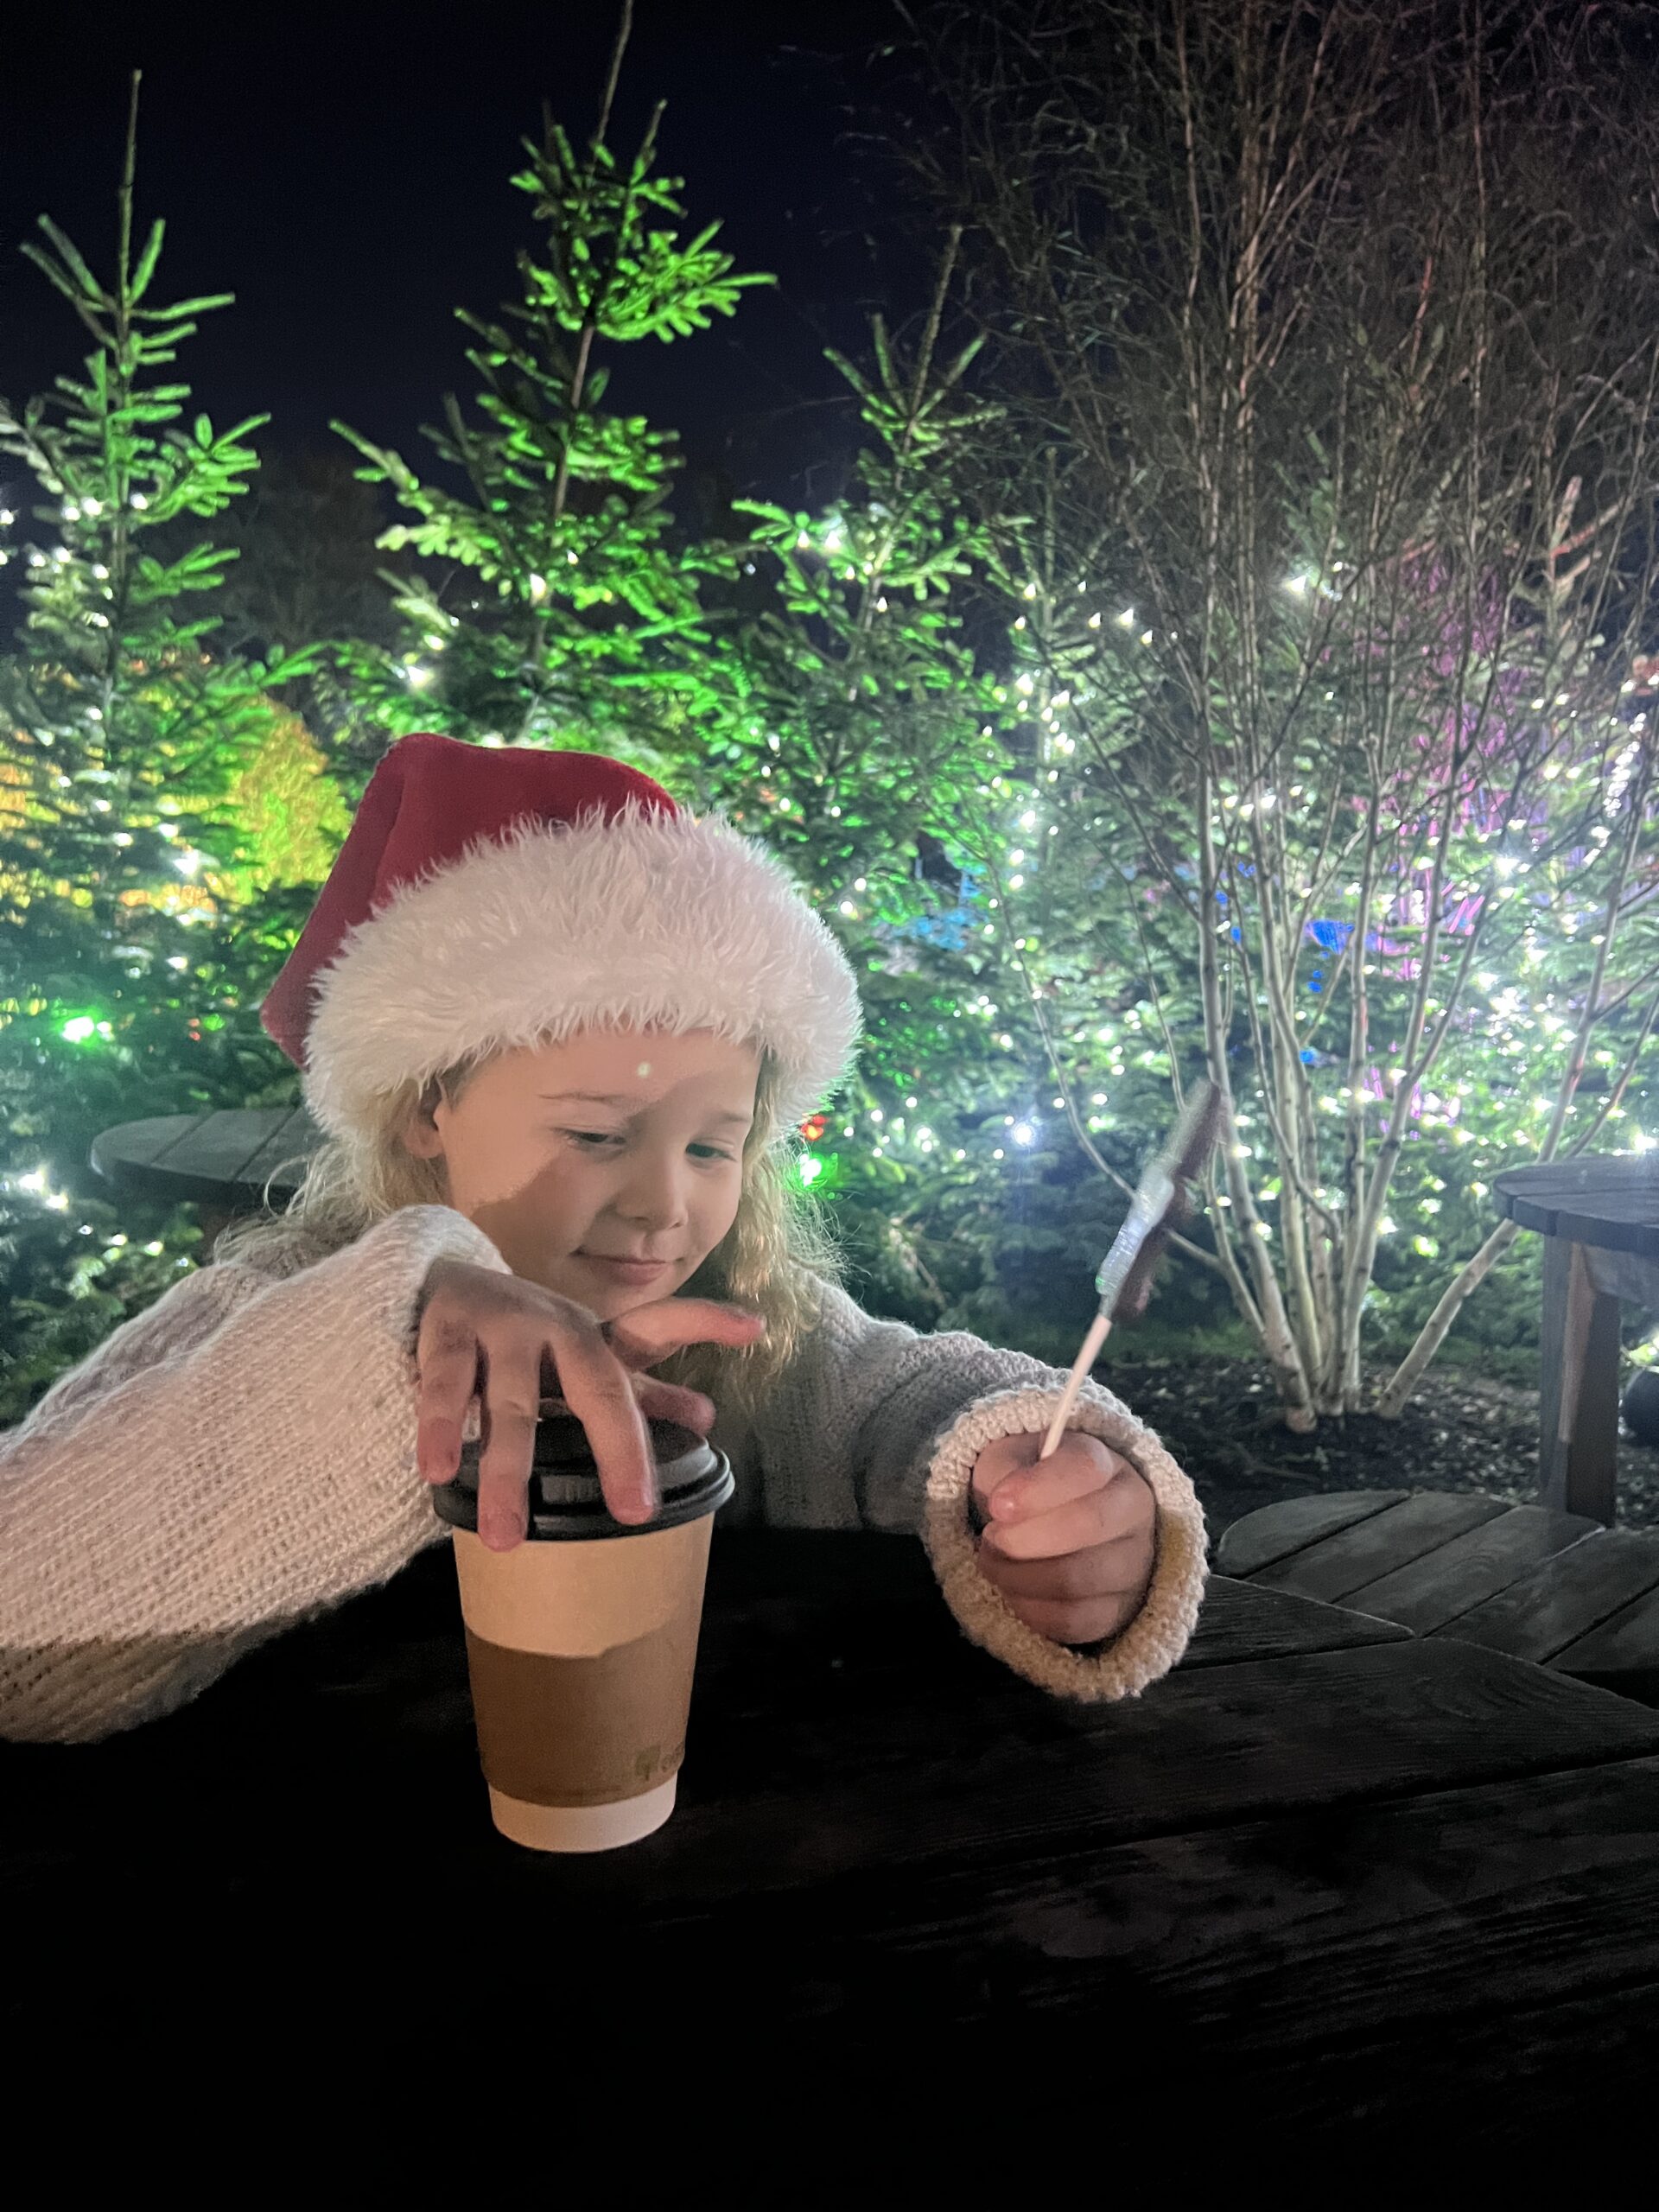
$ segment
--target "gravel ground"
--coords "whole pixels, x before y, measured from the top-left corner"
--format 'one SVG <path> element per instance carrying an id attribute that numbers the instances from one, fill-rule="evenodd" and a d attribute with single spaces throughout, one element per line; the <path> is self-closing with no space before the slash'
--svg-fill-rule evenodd
<path id="1" fill-rule="evenodd" d="M 1321 1422 L 1313 1435 L 1294 1435 L 1285 1427 L 1259 1366 L 1250 1361 L 1195 1355 L 1181 1358 L 1119 1358 L 1101 1363 L 1096 1376 L 1158 1433 L 1192 1481 L 1205 1511 L 1211 1546 L 1227 1525 L 1262 1506 L 1295 1496 L 1351 1490 L 1394 1488 L 1480 1492 L 1520 1504 L 1537 1502 L 1539 1394 L 1455 1370 L 1430 1370 L 1406 1411 L 1394 1421 L 1364 1412 Z M 1659 1449 L 1640 1444 L 1620 1427 L 1617 1510 L 1619 1525 L 1659 1528 Z M 1368 1394 L 1379 1390 L 1387 1376 L 1381 1370 L 1367 1378 Z"/>

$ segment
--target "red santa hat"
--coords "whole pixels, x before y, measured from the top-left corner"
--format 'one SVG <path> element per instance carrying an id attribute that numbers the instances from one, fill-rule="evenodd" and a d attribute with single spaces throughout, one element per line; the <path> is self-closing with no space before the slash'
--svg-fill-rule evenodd
<path id="1" fill-rule="evenodd" d="M 849 1071 L 861 1027 L 855 980 L 842 949 L 773 857 L 715 817 L 692 817 L 650 778 L 605 756 L 512 747 L 486 749 L 433 733 L 397 741 L 379 762 L 316 906 L 261 1011 L 264 1028 L 304 1073 L 306 1101 L 317 1123 L 334 1135 L 363 1127 L 373 1102 L 411 1078 L 423 1081 L 486 1050 L 561 1040 L 582 1027 L 658 1026 L 676 1034 L 704 1028 L 768 1051 L 779 1065 L 779 1126 L 797 1127 Z"/>

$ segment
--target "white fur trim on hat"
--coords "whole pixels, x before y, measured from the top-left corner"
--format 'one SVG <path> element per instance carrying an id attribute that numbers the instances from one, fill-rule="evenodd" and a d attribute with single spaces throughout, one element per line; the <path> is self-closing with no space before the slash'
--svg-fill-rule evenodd
<path id="1" fill-rule="evenodd" d="M 633 801 L 608 820 L 592 809 L 569 824 L 520 822 L 500 841 L 479 840 L 457 861 L 400 889 L 382 910 L 355 928 L 315 985 L 316 1008 L 308 1033 L 305 1096 L 315 1119 L 333 1135 L 360 1126 L 370 1102 L 411 1078 L 423 1082 L 485 1050 L 563 1040 L 582 1027 L 655 1027 L 677 1034 L 702 1028 L 767 1049 L 780 1065 L 779 1128 L 797 1127 L 849 1071 L 861 1026 L 855 976 L 841 948 L 776 860 L 716 817 L 652 812 Z"/>

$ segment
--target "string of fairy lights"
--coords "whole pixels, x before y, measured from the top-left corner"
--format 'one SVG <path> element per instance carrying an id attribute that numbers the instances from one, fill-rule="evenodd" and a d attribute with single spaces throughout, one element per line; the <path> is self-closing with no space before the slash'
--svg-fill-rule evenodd
<path id="1" fill-rule="evenodd" d="M 1598 946 L 1600 932 L 1585 926 L 1602 911 L 1592 897 L 1577 900 L 1572 880 L 1551 881 L 1549 899 L 1514 936 L 1515 975 L 1483 963 L 1465 987 L 1470 1027 L 1458 1040 L 1462 1059 L 1484 1058 L 1491 1076 L 1452 1059 L 1433 1089 L 1422 1089 L 1412 1116 L 1413 1129 L 1459 1151 L 1474 1146 L 1471 1165 L 1482 1170 L 1514 1150 L 1533 1150 L 1557 1100 L 1544 1084 L 1577 1022 L 1572 992 L 1548 972 L 1566 945 Z M 991 696 L 1010 721 L 1034 722 L 1040 733 L 1034 787 L 999 775 L 979 787 L 994 830 L 1007 839 L 1003 891 L 1034 905 L 1052 841 L 1085 835 L 1099 823 L 1079 808 L 1069 771 L 1088 741 L 1078 716 L 1102 688 L 1080 673 L 1059 682 L 1026 612 L 1012 624 L 1016 660 L 1007 683 L 991 686 Z M 1050 1131 L 1041 1101 L 1063 1116 L 1069 1101 L 1034 1074 L 1021 1081 L 1011 1066 L 1009 1090 L 1026 1091 L 1027 1109 L 980 1116 L 967 1144 L 942 1131 L 917 1090 L 901 1091 L 857 1113 L 818 1115 L 804 1126 L 795 1173 L 806 1189 L 823 1179 L 837 1143 L 867 1142 L 869 1158 L 912 1166 L 964 1165 L 975 1153 L 998 1165 L 1040 1151 Z M 1073 1103 L 1085 1128 L 1096 1135 L 1113 1128 L 1113 1087 L 1131 1072 L 1168 1078 L 1168 1052 L 1156 1011 L 1144 1002 L 1103 1020 L 1082 1018 L 1056 1033 L 1074 1069 Z M 1581 805 L 1600 789 L 1603 817 L 1587 832 L 1592 860 L 1607 848 L 1634 769 L 1649 711 L 1640 706 L 1627 721 L 1631 735 L 1603 780 L 1595 745 L 1548 760 L 1540 772 L 1552 795 Z M 1459 839 L 1469 853 L 1459 880 L 1476 874 L 1475 852 L 1491 861 L 1498 909 L 1528 895 L 1527 878 L 1543 825 L 1519 817 L 1471 826 Z M 1446 1179 L 1433 1172 L 1437 1154 L 1425 1147 L 1415 1190 L 1399 1189 L 1380 1233 L 1402 1236 L 1421 1258 L 1437 1257 Z M 755 727 L 750 733 L 773 757 L 757 781 L 753 807 L 761 818 L 802 818 L 806 798 L 782 736 Z M 1153 646 L 1156 633 L 1130 607 L 1095 607 L 1071 623 L 1068 650 L 1074 666 L 1090 646 L 1098 654 L 1112 630 L 1122 635 L 1115 652 Z M 1291 779 L 1281 788 L 1219 788 L 1217 829 L 1301 801 L 1306 785 Z M 1038 928 L 1002 912 L 1000 899 L 964 886 L 963 906 L 982 905 L 986 918 L 963 924 L 989 944 L 1003 935 L 1015 952 L 1040 950 Z M 844 519 L 833 515 L 796 541 L 849 582 L 861 576 Z M 1008 1013 L 982 988 L 950 1008 L 952 1018 L 978 1025 L 995 1052 L 1013 1055 L 1020 1049 Z M 868 873 L 858 873 L 839 887 L 815 887 L 812 897 L 848 924 L 872 921 L 875 902 Z M 1315 1105 L 1336 1129 L 1352 1103 L 1347 1083 L 1313 1071 Z M 1369 1071 L 1363 1096 L 1369 1111 L 1386 1109 L 1406 1071 L 1384 1057 Z M 1659 1143 L 1623 1104 L 1607 1109 L 1620 1150 L 1643 1153 Z M 11 1178 L 8 1187 L 61 1212 L 70 1203 L 39 1167 Z M 1244 1096 L 1236 1117 L 1238 1154 L 1252 1160 L 1268 1101 Z M 82 1011 L 63 1023 L 64 1039 L 91 1049 L 112 1041 L 109 1022 Z M 1408 855 L 1396 870 L 1396 902 L 1419 899 L 1427 854 Z M 1293 601 L 1332 593 L 1332 583 L 1304 571 L 1285 580 Z M 433 663 L 410 653 L 401 664 L 404 681 L 417 692 L 433 679 Z M 27 553 L 30 569 L 63 568 L 74 556 L 64 546 Z M 1598 1045 L 1586 1064 L 1604 1083 L 1620 1063 L 1618 1052 Z M 1659 668 L 1630 677 L 1623 695 L 1659 694 Z M 1572 709 L 1567 695 L 1531 696 L 1529 711 L 1548 715 Z M 1360 884 L 1350 881 L 1325 902 L 1339 922 L 1341 904 L 1358 901 Z M 183 846 L 175 864 L 186 878 L 202 868 L 205 856 Z M 1278 1177 L 1268 1173 L 1255 1195 L 1270 1210 L 1281 1194 Z M 1297 1009 L 1312 1037 L 1325 1010 L 1323 1001 Z M 428 655 L 443 652 L 450 639 L 435 628 L 423 637 Z M 1320 1186 L 1315 1195 L 1335 1209 L 1344 1203 L 1340 1190 Z M 1378 976 L 1393 956 L 1380 950 L 1363 972 Z M 1478 1176 L 1462 1185 L 1478 1199 L 1490 1188 Z M 545 578 L 530 578 L 531 598 L 546 595 Z M 1034 581 L 1022 589 L 1027 603 L 1045 597 Z M 1432 1020 L 1444 1006 L 1431 997 L 1425 1009 Z M 822 812 L 839 820 L 843 807 L 830 802 Z M 161 818 L 154 825 L 164 837 L 177 830 Z M 108 1240 L 111 1257 L 127 1239 Z M 1494 839 L 1510 849 L 1487 854 Z M 0 511 L 0 529 L 15 518 Z M 79 518 L 66 505 L 66 524 Z"/>
<path id="2" fill-rule="evenodd" d="M 77 543 L 79 525 L 106 523 L 110 504 L 90 497 L 62 501 L 58 511 L 66 541 L 44 548 L 31 543 L 21 549 L 28 586 L 51 592 L 55 614 L 78 620 L 89 630 L 108 629 L 111 619 L 105 607 L 114 597 L 109 567 Z M 154 810 L 132 817 L 133 828 L 111 826 L 103 833 L 118 853 L 134 845 L 134 830 L 150 831 L 172 847 L 171 864 L 181 880 L 179 898 L 171 902 L 164 888 L 148 894 L 185 927 L 210 919 L 213 907 L 190 891 L 211 863 L 208 856 L 180 836 L 180 802 L 163 795 L 154 799 Z M 73 1204 L 68 1192 L 53 1187 L 45 1162 L 0 1178 L 0 1194 L 35 1203 L 43 1211 L 66 1215 Z M 67 1043 L 88 1050 L 117 1044 L 114 1025 L 94 1009 L 66 1014 L 57 1033 Z M 133 1246 L 125 1233 L 107 1235 L 100 1249 L 103 1261 L 113 1261 L 130 1249 L 160 1257 L 167 1248 L 157 1239 Z M 56 741 L 52 729 L 14 730 L 13 740 L 49 752 Z M 102 710 L 90 696 L 79 709 L 92 741 L 101 735 Z M 86 802 L 91 816 L 112 815 L 113 802 L 96 794 Z M 0 505 L 0 531 L 11 531 L 19 519 L 14 509 Z M 187 972 L 192 964 L 188 955 L 175 954 L 165 963 L 174 971 Z M 127 504 L 141 512 L 149 505 L 147 493 L 133 489 Z M 0 569 L 16 559 L 17 550 L 0 543 Z M 73 789 L 74 778 L 60 771 L 52 778 L 58 789 Z M 88 1239 L 98 1235 L 95 1224 L 82 1222 L 77 1234 Z M 9 1010 L 0 1004 L 0 1025 L 9 1018 Z M 180 1258 L 175 1266 L 188 1268 L 189 1259 Z"/>
<path id="3" fill-rule="evenodd" d="M 1602 944 L 1601 931 L 1585 926 L 1604 913 L 1599 896 L 1573 905 L 1573 886 L 1557 875 L 1548 889 L 1543 922 L 1558 933 L 1554 945 L 1545 944 L 1536 917 L 1520 931 L 1512 950 L 1520 975 L 1509 978 L 1483 964 L 1470 979 L 1461 1001 L 1467 1032 L 1457 1040 L 1463 1059 L 1485 1058 L 1491 1074 L 1451 1071 L 1419 1090 L 1411 1115 L 1411 1130 L 1459 1149 L 1473 1146 L 1476 1167 L 1497 1164 L 1510 1149 L 1532 1153 L 1557 1103 L 1555 1090 L 1534 1086 L 1558 1077 L 1561 1047 L 1578 1027 L 1573 989 L 1549 988 L 1551 957 L 1575 941 L 1592 948 Z M 1592 861 L 1608 848 L 1649 718 L 1644 707 L 1625 721 L 1630 735 L 1604 778 L 1596 746 L 1544 762 L 1540 774 L 1552 798 L 1581 803 L 1600 792 L 1604 817 L 1586 833 Z M 1035 655 L 995 696 L 1035 719 L 1045 735 L 1039 784 L 1057 786 L 1080 744 L 1065 710 L 1088 703 L 1090 690 L 1076 678 L 1058 684 Z M 1046 823 L 1027 791 L 1000 780 L 980 789 L 983 798 L 1014 802 L 1001 828 L 1010 838 L 1005 888 L 1010 895 L 1029 889 L 1042 864 L 1044 845 L 1076 818 L 1058 791 L 1063 819 Z M 1601 1116 L 1618 1140 L 1614 1150 L 1644 1154 L 1659 1141 L 1636 1126 L 1629 1105 L 1605 1106 L 1605 1089 L 1622 1055 L 1600 1044 L 1586 1054 L 1586 1084 L 1573 1107 Z M 1404 1234 L 1419 1256 L 1434 1258 L 1441 1249 L 1435 1231 L 1448 1183 L 1422 1160 L 1416 1193 L 1396 1191 L 1395 1209 L 1408 1208 L 1421 1225 L 1403 1229 L 1395 1212 L 1384 1213 L 1378 1228 L 1384 1237 Z M 927 1121 L 911 1125 L 892 1106 L 868 1109 L 871 1154 L 879 1158 L 909 1148 L 919 1159 L 938 1151 L 941 1141 Z M 1535 854 L 1525 847 L 1492 855 L 1498 909 L 1522 896 Z M 1292 782 L 1284 791 L 1220 790 L 1219 807 L 1240 820 L 1304 797 L 1304 785 Z M 1033 1112 L 1001 1117 L 1007 1141 L 989 1147 L 994 1161 L 1041 1142 L 1042 1120 Z M 1407 857 L 1396 868 L 1395 899 L 1421 920 L 1427 852 Z M 1084 617 L 1083 629 L 1098 634 L 1109 622 L 1147 648 L 1155 637 L 1129 607 L 1113 614 L 1098 607 Z M 1384 1060 L 1369 1071 L 1363 1098 L 1377 1113 L 1389 1107 L 1406 1071 Z M 1476 825 L 1462 839 L 1477 849 L 1542 830 L 1529 817 Z M 1315 1084 L 1318 1110 L 1339 1123 L 1352 1103 L 1345 1081 Z M 1333 594 L 1334 586 L 1305 571 L 1285 580 L 1293 600 Z M 982 992 L 956 1011 L 995 1024 L 1003 1018 L 994 1000 Z M 1125 1073 L 1122 1036 L 1110 1025 L 1096 1029 L 1094 1041 L 1113 1047 L 1111 1074 Z M 1561 693 L 1529 697 L 1529 713 L 1560 715 L 1573 702 Z M 1141 1066 L 1168 1075 L 1167 1054 L 1160 1039 L 1134 1056 Z M 1659 669 L 1625 679 L 1621 696 L 1659 690 Z M 760 786 L 760 804 L 786 812 L 790 798 L 769 778 Z M 1240 1157 L 1255 1156 L 1248 1137 L 1258 1117 L 1241 1110 L 1236 1116 Z M 859 920 L 864 910 L 845 893 L 832 902 L 845 919 Z M 1256 1194 L 1269 1207 L 1281 1196 L 1280 1179 L 1269 1176 Z M 1320 1186 L 1315 1195 L 1335 1209 L 1344 1204 L 1342 1192 Z M 1464 1185 L 1471 1198 L 1484 1198 L 1491 1186 L 1477 1175 Z M 1022 613 L 1013 624 L 1014 633 L 1034 643 L 1028 616 Z M 1389 963 L 1382 956 L 1363 963 L 1366 976 L 1376 977 Z M 1143 1015 L 1135 1008 L 1122 1017 L 1122 1031 L 1140 1031 Z M 1400 925 L 1386 912 L 1376 936 L 1385 941 Z M 1312 1033 L 1324 1007 L 1311 1005 L 1300 1012 Z M 1431 1022 L 1444 1011 L 1442 1001 L 1428 996 L 1424 1010 Z M 1441 940 L 1452 956 L 1459 953 L 1458 931 L 1451 927 Z M 1092 1109 L 1106 1107 L 1110 1094 L 1097 1090 L 1086 1094 Z M 1093 1131 L 1108 1127 L 1108 1116 L 1096 1110 L 1087 1118 Z M 993 1033 L 1001 1049 L 1014 1048 L 1011 1033 Z M 1350 882 L 1342 898 L 1357 903 L 1361 886 Z M 995 938 L 1002 925 L 987 919 L 982 933 Z M 841 1137 L 854 1139 L 857 1124 L 842 1122 Z M 1028 582 L 1022 595 L 1035 601 L 1039 588 Z M 1033 939 L 1020 936 L 1010 940 L 1021 951 Z M 1262 1222 L 1258 1233 L 1271 1239 L 1272 1222 Z M 1455 1050 L 1445 1057 L 1454 1071 L 1459 1057 Z M 1088 1074 L 1079 1071 L 1077 1088 L 1081 1094 Z M 867 889 L 860 876 L 852 892 Z"/>

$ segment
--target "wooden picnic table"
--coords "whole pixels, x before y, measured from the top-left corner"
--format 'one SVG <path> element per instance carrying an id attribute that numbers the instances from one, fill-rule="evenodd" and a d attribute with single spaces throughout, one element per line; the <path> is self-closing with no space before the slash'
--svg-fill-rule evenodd
<path id="1" fill-rule="evenodd" d="M 1216 1563 L 1229 1575 L 1394 1622 L 1417 1634 L 1481 1643 L 1650 1705 L 1659 1705 L 1659 1531 L 1605 1527 L 1596 1520 L 1475 1493 L 1391 1491 L 1334 1492 L 1281 1500 L 1229 1524 L 1216 1549 Z"/>
<path id="2" fill-rule="evenodd" d="M 116 1126 L 101 1133 L 92 1145 L 91 1165 L 121 1193 L 195 1203 L 200 1207 L 203 1232 L 208 1243 L 231 1219 L 259 1211 L 268 1202 L 279 1209 L 297 1186 L 310 1154 L 323 1140 L 304 1106 L 219 1110 L 199 1115 L 153 1117 Z"/>
<path id="3" fill-rule="evenodd" d="M 264 1645 L 178 1713 L 93 1746 L 0 1746 L 0 1882 L 10 1940 L 3 1999 L 15 2037 L 83 2057 L 101 2033 L 130 2058 L 223 2034 L 245 2055 L 257 2022 L 301 2023 L 311 2072 L 331 2031 L 363 2055 L 393 2053 L 406 2085 L 543 2111 L 565 2048 L 616 2051 L 644 2092 L 657 2068 L 696 2066 L 733 2126 L 746 2128 L 768 2065 L 854 2126 L 853 2080 L 912 2109 L 926 2068 L 944 2065 L 953 2087 L 932 2113 L 948 2133 L 1025 2133 L 1028 2122 L 979 2100 L 1069 2063 L 1118 2160 L 1169 2115 L 1210 2148 L 1363 2139 L 1592 2142 L 1620 2104 L 1649 2093 L 1659 2011 L 1659 1713 L 1537 1666 L 1250 1584 L 1214 1577 L 1183 1662 L 1136 1700 L 1084 1707 L 1038 1691 L 963 1639 L 913 1537 L 716 1527 L 680 1801 L 666 1827 L 629 1849 L 581 1859 L 526 1853 L 493 1830 L 476 1758 L 452 1559 L 440 1543 L 386 1585 Z M 1232 2113 L 1244 2135 L 1207 2133 Z"/>
<path id="4" fill-rule="evenodd" d="M 1505 1171 L 1494 1179 L 1493 1195 L 1501 1214 L 1544 1236 L 1541 1365 L 1540 1497 L 1546 1509 L 1611 1524 L 1617 1516 L 1617 1449 L 1619 1414 L 1619 1300 L 1659 1310 L 1659 1162 L 1641 1155 L 1616 1155 L 1554 1162 Z"/>

